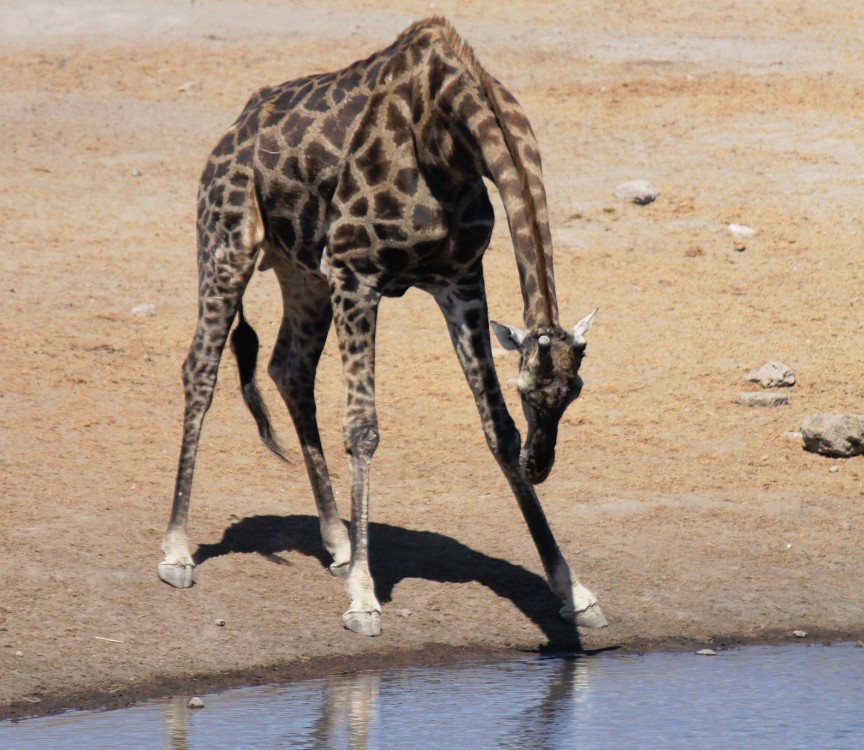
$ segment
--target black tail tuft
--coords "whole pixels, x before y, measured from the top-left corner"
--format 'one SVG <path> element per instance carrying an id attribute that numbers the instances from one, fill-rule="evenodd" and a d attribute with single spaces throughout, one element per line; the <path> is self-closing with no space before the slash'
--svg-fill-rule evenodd
<path id="1" fill-rule="evenodd" d="M 254 380 L 259 346 L 258 337 L 243 315 L 242 304 L 238 307 L 238 322 L 231 336 L 231 348 L 237 362 L 243 398 L 256 423 L 260 437 L 265 446 L 281 459 L 288 462 L 285 452 L 274 437 L 268 411 Z"/>

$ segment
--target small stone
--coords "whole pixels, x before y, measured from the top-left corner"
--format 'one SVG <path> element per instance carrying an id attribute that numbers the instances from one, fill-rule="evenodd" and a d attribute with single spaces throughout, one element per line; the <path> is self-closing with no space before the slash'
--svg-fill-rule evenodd
<path id="1" fill-rule="evenodd" d="M 798 441 L 802 440 L 802 433 L 799 431 L 788 431 L 784 433 L 783 432 L 783 436 L 789 439 L 793 440 Z"/>
<path id="2" fill-rule="evenodd" d="M 737 224 L 729 224 L 728 229 L 736 238 L 743 239 L 748 239 L 756 236 L 756 231 L 749 226 Z"/>
<path id="3" fill-rule="evenodd" d="M 142 303 L 135 306 L 131 309 L 131 314 L 141 317 L 152 317 L 156 315 L 156 309 L 154 304 L 147 302 L 149 303 Z"/>
<path id="4" fill-rule="evenodd" d="M 717 654 L 714 650 L 707 648 L 696 651 L 696 655 L 707 656 L 714 656 Z"/>
<path id="5" fill-rule="evenodd" d="M 196 84 L 194 81 L 187 81 L 178 87 L 178 92 L 184 93 L 189 91 L 194 88 L 195 88 Z"/>
<path id="6" fill-rule="evenodd" d="M 785 387 L 790 387 L 794 385 L 796 381 L 795 373 L 786 365 L 779 361 L 771 361 L 748 373 L 746 379 L 751 382 L 755 382 L 764 388 Z"/>
<path id="7" fill-rule="evenodd" d="M 733 245 L 733 249 L 737 252 L 743 252 L 746 250 L 746 246 L 744 243 L 738 242 Z"/>
<path id="8" fill-rule="evenodd" d="M 855 414 L 819 413 L 810 413 L 802 420 L 801 429 L 805 449 L 822 455 L 845 458 L 864 453 L 864 416 Z"/>
<path id="9" fill-rule="evenodd" d="M 788 397 L 773 393 L 751 392 L 740 393 L 735 397 L 734 402 L 739 405 L 750 407 L 765 407 L 772 408 L 788 404 Z"/>
<path id="10" fill-rule="evenodd" d="M 131 170 L 131 176 L 135 178 L 139 178 L 143 176 L 143 174 L 138 168 Z"/>
<path id="11" fill-rule="evenodd" d="M 216 626 L 221 627 L 225 627 L 226 623 L 227 622 L 223 619 L 220 618 L 215 620 L 215 622 Z"/>
<path id="12" fill-rule="evenodd" d="M 409 618 L 413 613 L 410 609 L 401 608 L 395 610 L 396 616 L 403 618 Z"/>
<path id="13" fill-rule="evenodd" d="M 694 245 L 685 250 L 684 255 L 687 257 L 696 257 L 703 256 L 704 252 L 701 247 Z"/>
<path id="14" fill-rule="evenodd" d="M 654 201 L 661 193 L 645 180 L 634 180 L 617 185 L 613 192 L 614 197 L 624 200 L 628 200 L 638 205 L 646 205 Z"/>
<path id="15" fill-rule="evenodd" d="M 844 522 L 841 527 L 843 530 L 847 531 L 851 530 L 852 526 L 850 522 Z"/>
<path id="16" fill-rule="evenodd" d="M 800 630 L 793 630 L 793 635 L 798 638 L 806 638 L 808 634 L 807 633 L 806 631 Z"/>
<path id="17" fill-rule="evenodd" d="M 191 709 L 199 709 L 204 708 L 204 704 L 203 700 L 199 697 L 193 697 L 187 702 L 187 707 Z"/>
<path id="18" fill-rule="evenodd" d="M 835 466 L 833 466 L 829 468 L 828 472 L 834 474 L 838 473 L 839 469 L 839 467 Z"/>
<path id="19" fill-rule="evenodd" d="M 17 650 L 14 655 L 17 657 L 23 657 L 24 655 L 23 651 L 19 650 Z"/>

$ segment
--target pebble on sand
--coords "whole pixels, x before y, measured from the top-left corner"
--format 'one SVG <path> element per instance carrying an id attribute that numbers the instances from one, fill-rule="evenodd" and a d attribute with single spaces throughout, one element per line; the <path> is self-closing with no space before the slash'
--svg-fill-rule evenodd
<path id="1" fill-rule="evenodd" d="M 614 197 L 624 200 L 628 200 L 638 205 L 645 205 L 654 201 L 661 193 L 645 180 L 634 180 L 617 185 L 613 192 Z"/>
<path id="2" fill-rule="evenodd" d="M 728 229 L 732 235 L 739 239 L 748 239 L 753 237 L 756 235 L 756 231 L 749 226 L 737 224 L 729 224 Z"/>

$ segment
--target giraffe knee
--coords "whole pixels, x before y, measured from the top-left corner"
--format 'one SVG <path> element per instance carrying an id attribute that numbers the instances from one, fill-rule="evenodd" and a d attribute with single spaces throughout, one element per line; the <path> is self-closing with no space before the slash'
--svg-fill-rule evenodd
<path id="1" fill-rule="evenodd" d="M 379 440 L 379 433 L 377 423 L 365 423 L 351 426 L 346 428 L 345 435 L 345 448 L 348 455 L 367 460 L 371 459 L 378 446 Z"/>

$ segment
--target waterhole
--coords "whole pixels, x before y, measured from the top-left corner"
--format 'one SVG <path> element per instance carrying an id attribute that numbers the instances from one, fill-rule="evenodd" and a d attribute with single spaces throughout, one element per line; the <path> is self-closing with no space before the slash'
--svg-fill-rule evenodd
<path id="1" fill-rule="evenodd" d="M 0 747 L 18 750 L 125 749 L 208 750 L 250 748 L 515 748 L 709 749 L 713 748 L 858 750 L 864 746 L 864 649 L 844 644 L 828 646 L 746 647 L 702 657 L 693 653 L 601 654 L 562 657 L 528 657 L 505 661 L 345 674 L 283 685 L 239 689 L 201 697 L 205 708 L 188 709 L 189 695 L 157 700 L 120 710 L 76 712 L 0 725 Z"/>

